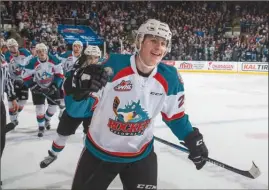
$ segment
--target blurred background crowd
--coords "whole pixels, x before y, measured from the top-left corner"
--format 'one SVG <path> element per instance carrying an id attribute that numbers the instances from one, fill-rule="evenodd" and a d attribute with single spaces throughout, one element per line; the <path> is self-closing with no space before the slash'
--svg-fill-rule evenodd
<path id="1" fill-rule="evenodd" d="M 83 24 L 89 26 L 106 41 L 107 52 L 115 52 L 119 53 L 130 54 L 134 52 L 134 35 L 139 26 L 146 20 L 150 18 L 158 19 L 168 24 L 173 34 L 172 47 L 172 51 L 163 59 L 170 60 L 194 60 L 201 61 L 205 60 L 226 61 L 251 61 L 268 62 L 268 44 L 269 2 L 240 2 L 215 2 L 211 1 L 205 2 L 200 1 L 196 2 L 191 1 L 187 2 L 170 2 L 166 1 L 160 2 L 153 2 L 147 1 L 139 2 L 131 1 L 127 2 L 95 1 L 64 2 L 40 1 L 25 1 L 21 2 L 13 1 L 1 1 L 1 36 L 7 38 L 13 35 L 17 37 L 21 46 L 28 48 L 39 42 L 44 42 L 52 49 L 59 51 L 64 51 L 66 47 L 64 38 L 58 34 L 57 29 L 58 24 L 65 24 L 70 21 L 75 25 Z M 11 23 L 12 30 L 5 29 L 4 23 Z"/>

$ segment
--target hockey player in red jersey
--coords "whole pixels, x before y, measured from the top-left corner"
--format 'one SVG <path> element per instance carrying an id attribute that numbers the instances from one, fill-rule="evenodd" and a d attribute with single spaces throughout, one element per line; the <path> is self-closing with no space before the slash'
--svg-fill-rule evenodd
<path id="1" fill-rule="evenodd" d="M 167 24 L 154 19 L 150 19 L 143 23 L 138 30 L 135 42 L 137 50 L 136 55 L 129 55 L 111 54 L 102 67 L 104 68 L 94 69 L 90 66 L 82 70 L 78 69 L 73 76 L 73 87 L 82 93 L 90 94 L 98 99 L 98 103 L 93 114 L 91 124 L 88 131 L 85 143 L 85 147 L 81 154 L 72 185 L 72 190 L 96 189 L 100 190 L 107 189 L 109 185 L 118 174 L 125 190 L 129 190 L 140 189 L 146 186 L 152 189 L 157 189 L 157 158 L 153 147 L 154 137 L 153 132 L 154 120 L 160 112 L 163 120 L 179 140 L 183 142 L 190 152 L 189 157 L 199 171 L 206 163 L 201 157 L 208 157 L 208 151 L 203 139 L 202 135 L 197 128 L 192 127 L 188 116 L 185 112 L 184 104 L 185 98 L 184 87 L 179 78 L 176 68 L 167 65 L 161 62 L 162 58 L 171 51 L 171 42 L 172 34 Z M 108 70 L 112 71 L 105 86 L 98 84 L 106 78 L 103 73 Z"/>

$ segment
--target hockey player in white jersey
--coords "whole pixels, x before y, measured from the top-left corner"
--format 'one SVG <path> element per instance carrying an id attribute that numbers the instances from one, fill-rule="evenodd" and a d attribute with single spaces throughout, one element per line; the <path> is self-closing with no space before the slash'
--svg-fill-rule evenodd
<path id="1" fill-rule="evenodd" d="M 72 51 L 68 51 L 64 54 L 61 55 L 61 57 L 62 65 L 65 77 L 67 77 L 72 69 L 74 64 L 81 55 L 83 49 L 83 45 L 81 41 L 74 41 L 72 45 Z"/>
<path id="2" fill-rule="evenodd" d="M 93 189 L 103 190 L 107 188 L 114 178 L 119 174 L 125 190 L 131 190 L 149 187 L 152 189 L 157 189 L 157 157 L 154 152 L 153 145 L 154 140 L 153 131 L 154 120 L 159 113 L 161 113 L 163 120 L 179 140 L 184 142 L 185 146 L 190 150 L 189 159 L 192 160 L 198 170 L 202 168 L 206 163 L 201 157 L 208 157 L 208 151 L 203 139 L 202 135 L 197 128 L 193 128 L 185 111 L 184 104 L 185 98 L 184 91 L 184 87 L 178 75 L 176 68 L 167 65 L 161 62 L 166 53 L 170 53 L 172 35 L 168 25 L 159 21 L 152 19 L 148 19 L 138 30 L 135 43 L 136 43 L 137 55 L 127 55 L 111 54 L 109 58 L 103 66 L 104 68 L 109 68 L 112 72 L 105 87 L 96 84 L 96 81 L 104 80 L 102 69 L 98 70 L 93 70 L 91 65 L 82 70 L 78 69 L 73 76 L 73 87 L 85 94 L 87 90 L 91 95 L 96 97 L 99 101 L 94 111 L 89 129 L 86 137 L 85 146 L 78 163 L 72 186 L 72 190 Z M 101 90 L 95 93 L 97 85 Z M 97 72 L 100 76 L 96 77 Z"/>
<path id="3" fill-rule="evenodd" d="M 50 122 L 51 118 L 57 110 L 57 106 L 55 103 L 59 100 L 60 96 L 60 89 L 62 85 L 63 79 L 64 78 L 61 63 L 59 59 L 52 55 L 48 55 L 48 49 L 45 44 L 41 43 L 36 45 L 37 56 L 31 59 L 29 63 L 25 68 L 23 74 L 23 79 L 26 85 L 31 89 L 32 93 L 33 104 L 36 106 L 36 114 L 39 130 L 38 137 L 42 137 L 44 132 L 45 128 L 49 130 L 50 128 Z M 45 109 L 45 99 L 47 99 L 48 105 L 47 111 Z M 51 101 L 45 97 L 45 95 L 51 98 L 54 102 Z"/>
<path id="4" fill-rule="evenodd" d="M 12 101 L 8 99 L 9 112 L 10 120 L 11 122 L 7 124 L 8 131 L 9 130 L 11 130 L 15 128 L 18 124 L 18 117 L 19 113 L 23 110 L 24 106 L 28 100 L 29 92 L 28 88 L 24 83 L 21 75 L 24 68 L 32 57 L 30 52 L 26 49 L 17 47 L 19 46 L 16 40 L 12 38 L 8 39 L 6 44 L 8 48 L 8 50 L 5 54 L 5 59 L 7 60 L 9 68 L 10 75 L 12 80 L 19 106 L 19 110 L 15 112 L 12 105 Z"/>
<path id="5" fill-rule="evenodd" d="M 57 57 L 61 60 L 64 74 L 65 78 L 69 76 L 70 76 L 71 70 L 72 70 L 75 63 L 81 55 L 83 49 L 83 45 L 81 41 L 74 41 L 72 45 L 72 51 L 68 51 L 61 55 Z M 61 105 L 64 105 L 64 100 L 63 93 L 61 90 L 61 97 L 60 101 Z M 61 109 L 58 117 L 60 118 L 64 110 L 62 109 Z"/>

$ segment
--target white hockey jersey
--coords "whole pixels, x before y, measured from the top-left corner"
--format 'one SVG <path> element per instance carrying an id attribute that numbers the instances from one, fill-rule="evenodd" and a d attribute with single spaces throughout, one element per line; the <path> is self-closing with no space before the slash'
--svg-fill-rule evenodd
<path id="1" fill-rule="evenodd" d="M 64 74 L 66 77 L 70 75 L 71 70 L 72 70 L 75 63 L 79 57 L 76 57 L 73 53 L 73 51 L 67 51 L 67 52 L 63 54 L 59 57 L 62 57 L 60 58 L 61 60 L 64 73 Z"/>
<path id="2" fill-rule="evenodd" d="M 135 56 L 128 55 L 112 54 L 103 66 L 112 68 L 113 74 L 105 87 L 97 93 L 90 94 L 99 101 L 95 109 L 85 143 L 88 150 L 101 159 L 111 162 L 132 162 L 146 157 L 152 149 L 153 143 L 153 134 L 154 120 L 159 112 L 162 114 L 163 120 L 171 129 L 173 133 L 177 136 L 179 140 L 183 140 L 193 129 L 184 111 L 184 89 L 177 71 L 174 67 L 160 63 L 148 77 L 144 78 L 138 74 L 135 63 Z"/>
<path id="3" fill-rule="evenodd" d="M 22 80 L 22 72 L 24 68 L 29 62 L 29 61 L 32 57 L 31 53 L 28 50 L 24 48 L 20 48 L 18 51 L 18 55 L 16 56 L 12 55 L 9 51 L 5 54 L 5 57 L 8 63 L 10 75 L 11 79 L 18 80 Z"/>
<path id="4" fill-rule="evenodd" d="M 49 53 L 47 61 L 42 63 L 37 57 L 32 58 L 29 62 L 29 63 L 25 68 L 22 75 L 25 85 L 29 87 L 30 86 L 34 83 L 37 83 L 40 87 L 45 88 L 46 88 L 50 87 L 53 83 L 59 88 L 61 87 L 63 80 L 64 76 L 63 75 L 63 71 L 60 60 L 58 59 L 54 56 L 50 54 Z"/>

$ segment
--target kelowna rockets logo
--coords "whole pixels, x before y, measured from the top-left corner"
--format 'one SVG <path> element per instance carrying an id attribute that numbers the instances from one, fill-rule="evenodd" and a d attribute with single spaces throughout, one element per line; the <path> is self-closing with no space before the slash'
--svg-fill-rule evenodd
<path id="1" fill-rule="evenodd" d="M 110 131 L 114 133 L 115 134 L 123 136 L 130 136 L 143 135 L 144 132 L 148 126 L 151 120 L 150 120 L 146 111 L 142 108 L 140 104 L 140 99 L 136 102 L 133 101 L 124 106 L 124 108 L 118 108 L 120 101 L 118 97 L 115 97 L 113 104 L 113 110 L 116 116 L 114 120 L 110 118 L 108 124 L 107 124 L 110 129 Z"/>

